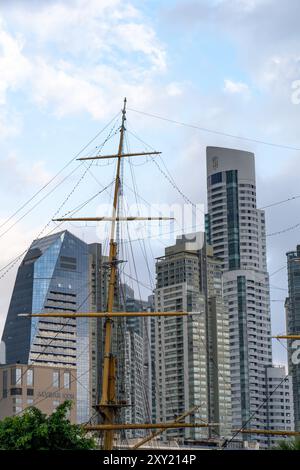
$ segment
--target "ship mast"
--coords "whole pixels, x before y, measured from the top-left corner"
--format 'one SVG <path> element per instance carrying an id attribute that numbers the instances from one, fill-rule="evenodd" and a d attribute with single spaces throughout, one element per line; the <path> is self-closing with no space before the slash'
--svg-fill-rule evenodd
<path id="1" fill-rule="evenodd" d="M 131 216 L 125 217 L 118 215 L 118 207 L 121 182 L 120 173 L 122 158 L 151 155 L 158 155 L 162 152 L 155 151 L 151 152 L 123 153 L 126 116 L 126 99 L 125 97 L 122 112 L 118 153 L 114 155 L 83 157 L 77 160 L 117 159 L 117 164 L 115 181 L 112 213 L 112 217 L 77 217 L 52 219 L 56 221 L 78 221 L 82 222 L 91 221 L 97 222 L 102 221 L 111 221 L 108 264 L 110 272 L 108 289 L 107 308 L 105 312 L 76 313 L 54 312 L 28 314 L 19 314 L 20 317 L 34 317 L 91 318 L 98 317 L 104 319 L 104 351 L 102 381 L 102 390 L 100 402 L 97 407 L 103 419 L 103 423 L 98 425 L 85 425 L 86 431 L 100 431 L 104 433 L 103 450 L 113 450 L 115 430 L 138 429 L 157 429 L 161 430 L 148 437 L 145 442 L 160 434 L 164 429 L 181 428 L 207 428 L 218 423 L 187 423 L 181 421 L 187 416 L 193 413 L 198 407 L 178 417 L 174 422 L 147 424 L 120 424 L 116 423 L 117 414 L 120 408 L 127 405 L 117 402 L 116 385 L 117 357 L 112 353 L 112 337 L 113 319 L 121 317 L 172 317 L 187 316 L 187 312 L 178 311 L 166 312 L 114 312 L 114 305 L 115 295 L 117 284 L 117 270 L 118 262 L 117 255 L 116 224 L 121 221 L 150 220 L 173 220 L 169 217 L 139 217 Z"/>
<path id="2" fill-rule="evenodd" d="M 104 326 L 104 358 L 102 384 L 102 394 L 99 408 L 104 418 L 104 424 L 113 424 L 116 412 L 116 386 L 115 382 L 116 364 L 116 357 L 112 355 L 111 349 L 112 337 L 112 319 L 107 316 Z M 112 218 L 109 251 L 109 258 L 108 262 L 110 267 L 110 274 L 108 292 L 107 313 L 113 313 L 117 268 L 117 245 L 115 237 L 116 219 L 120 186 L 120 172 L 123 149 L 126 115 L 126 99 L 125 97 L 122 113 L 122 122 L 120 132 L 120 136 L 117 161 L 117 166 L 114 193 Z M 104 449 L 112 449 L 113 443 L 113 431 L 104 431 Z"/>

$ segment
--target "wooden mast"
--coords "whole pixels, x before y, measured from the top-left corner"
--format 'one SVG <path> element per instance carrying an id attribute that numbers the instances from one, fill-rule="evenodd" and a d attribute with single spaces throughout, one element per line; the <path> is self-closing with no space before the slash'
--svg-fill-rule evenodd
<path id="1" fill-rule="evenodd" d="M 102 392 L 100 404 L 100 410 L 104 419 L 104 424 L 113 424 L 116 410 L 116 386 L 115 388 L 116 357 L 112 355 L 111 349 L 112 337 L 112 319 L 107 316 L 104 326 L 104 358 L 102 382 Z M 123 148 L 126 116 L 126 99 L 125 97 L 122 113 L 122 122 L 120 132 L 120 137 L 118 150 L 117 165 L 114 193 L 112 219 L 110 237 L 109 257 L 108 261 L 110 268 L 110 274 L 108 290 L 107 313 L 113 313 L 117 266 L 117 245 L 115 239 L 116 217 L 117 213 L 118 201 L 120 186 L 120 171 Z M 104 441 L 103 446 L 104 450 L 112 449 L 113 443 L 113 438 L 114 434 L 112 430 L 106 430 L 104 433 Z"/>
<path id="2" fill-rule="evenodd" d="M 121 184 L 120 175 L 121 161 L 123 157 L 130 157 L 150 155 L 158 155 L 162 152 L 151 152 L 123 153 L 124 139 L 126 116 L 126 99 L 125 97 L 122 112 L 122 121 L 120 129 L 120 136 L 118 149 L 118 153 L 115 155 L 88 157 L 81 158 L 78 160 L 88 160 L 110 158 L 117 158 L 117 165 L 114 192 L 112 217 L 100 217 L 66 218 L 52 219 L 55 221 L 111 221 L 108 265 L 110 268 L 108 291 L 107 308 L 106 312 L 80 313 L 63 313 L 53 312 L 30 314 L 22 313 L 17 316 L 24 317 L 40 317 L 89 318 L 96 317 L 105 318 L 104 329 L 104 355 L 102 381 L 102 390 L 100 403 L 97 407 L 103 418 L 103 424 L 99 425 L 85 425 L 86 431 L 96 430 L 104 432 L 103 450 L 113 450 L 114 431 L 124 429 L 160 429 L 159 434 L 164 429 L 176 428 L 201 427 L 207 427 L 214 426 L 217 424 L 205 423 L 194 423 L 192 424 L 180 422 L 182 419 L 192 413 L 192 410 L 177 418 L 175 422 L 165 423 L 143 424 L 119 424 L 115 423 L 116 415 L 120 407 L 125 405 L 117 402 L 116 391 L 116 358 L 112 353 L 112 332 L 113 318 L 118 317 L 128 317 L 133 316 L 137 317 L 156 316 L 164 317 L 175 316 L 186 316 L 187 312 L 174 311 L 172 312 L 113 312 L 114 306 L 114 301 L 117 278 L 117 267 L 118 263 L 117 256 L 116 222 L 140 220 L 171 220 L 174 218 L 166 217 L 134 217 L 136 216 L 123 217 L 117 216 L 118 203 L 119 199 L 119 192 Z"/>

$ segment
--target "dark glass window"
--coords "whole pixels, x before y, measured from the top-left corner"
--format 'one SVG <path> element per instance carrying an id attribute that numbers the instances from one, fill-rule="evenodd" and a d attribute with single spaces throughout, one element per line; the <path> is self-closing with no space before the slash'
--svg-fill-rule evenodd
<path id="1" fill-rule="evenodd" d="M 228 245 L 229 265 L 229 269 L 240 269 L 240 250 L 239 243 L 240 245 L 239 226 L 239 211 L 238 188 L 238 177 L 237 170 L 231 170 L 226 172 L 227 196 L 227 213 L 228 235 Z"/>
<path id="2" fill-rule="evenodd" d="M 226 172 L 226 183 L 228 184 L 233 183 L 237 184 L 237 170 L 231 170 Z"/>
<path id="3" fill-rule="evenodd" d="M 218 172 L 220 173 L 213 174 L 211 177 L 211 185 L 218 184 L 218 183 L 222 183 L 222 172 Z"/>
<path id="4" fill-rule="evenodd" d="M 10 392 L 11 396 L 18 395 L 22 395 L 22 388 L 11 388 Z"/>
<path id="5" fill-rule="evenodd" d="M 205 214 L 205 230 L 207 239 L 207 243 L 210 244 L 211 244 L 211 219 L 210 214 Z"/>
<path id="6" fill-rule="evenodd" d="M 74 270 L 75 271 L 77 267 L 77 262 L 76 258 L 65 256 L 61 256 L 60 259 L 60 267 L 64 269 L 70 270 Z"/>
<path id="7" fill-rule="evenodd" d="M 28 388 L 27 391 L 27 396 L 33 396 L 34 394 L 34 389 L 32 389 Z"/>
<path id="8" fill-rule="evenodd" d="M 16 367 L 16 368 L 11 369 L 11 385 L 21 385 L 22 381 L 22 370 L 20 367 Z"/>
<path id="9" fill-rule="evenodd" d="M 3 373 L 3 398 L 6 398 L 7 396 L 7 389 L 8 383 L 7 370 L 4 370 Z"/>

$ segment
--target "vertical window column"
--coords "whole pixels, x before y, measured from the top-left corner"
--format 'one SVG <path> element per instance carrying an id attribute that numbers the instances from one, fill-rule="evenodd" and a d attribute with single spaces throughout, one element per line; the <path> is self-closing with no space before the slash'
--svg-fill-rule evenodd
<path id="1" fill-rule="evenodd" d="M 229 270 L 240 269 L 240 245 L 239 222 L 239 210 L 238 187 L 238 174 L 237 170 L 231 170 L 226 172 L 227 201 L 227 214 L 228 236 L 228 250 Z"/>
<path id="2" fill-rule="evenodd" d="M 247 323 L 246 289 L 246 280 L 245 276 L 239 276 L 237 279 L 238 305 L 238 315 L 239 337 L 240 363 L 240 380 L 241 398 L 241 402 L 242 422 L 244 423 L 248 421 L 250 416 L 250 407 L 249 384 L 248 355 L 248 346 Z"/>

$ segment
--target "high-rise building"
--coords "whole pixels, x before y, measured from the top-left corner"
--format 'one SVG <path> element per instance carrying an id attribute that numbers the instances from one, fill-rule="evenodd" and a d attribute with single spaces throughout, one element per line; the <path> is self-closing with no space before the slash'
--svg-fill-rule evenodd
<path id="1" fill-rule="evenodd" d="M 146 422 L 147 399 L 144 383 L 144 348 L 143 337 L 130 328 L 127 328 L 125 335 L 125 395 L 127 405 L 125 409 L 125 423 L 132 423 L 141 424 Z M 141 437 L 145 434 L 143 430 L 130 430 L 125 432 L 128 438 L 135 437 Z"/>
<path id="2" fill-rule="evenodd" d="M 88 245 L 88 258 L 89 262 L 88 271 L 89 278 L 88 279 L 89 293 L 88 297 L 89 303 L 89 311 L 94 312 L 105 311 L 106 307 L 105 302 L 107 298 L 106 292 L 108 280 L 108 273 L 103 264 L 105 258 L 102 254 L 102 245 L 98 243 L 93 243 Z M 101 397 L 101 382 L 103 362 L 103 346 L 104 342 L 103 333 L 103 319 L 99 318 L 89 318 L 89 353 L 90 383 L 89 387 L 91 400 L 91 407 L 98 405 Z M 99 416 L 93 413 L 94 421 L 99 422 Z"/>
<path id="3" fill-rule="evenodd" d="M 0 343 L 0 364 L 5 364 L 6 362 L 6 349 L 5 344 L 2 340 Z"/>
<path id="4" fill-rule="evenodd" d="M 76 369 L 77 391 L 77 422 L 85 422 L 89 420 L 93 403 L 90 393 L 92 388 L 96 397 L 99 379 L 92 374 L 92 370 L 100 358 L 96 351 L 97 333 L 96 323 L 91 322 L 86 318 L 77 319 L 51 318 L 46 317 L 32 318 L 18 317 L 19 313 L 76 312 L 83 312 L 93 310 L 101 305 L 101 294 L 98 290 L 98 276 L 100 280 L 99 264 L 101 257 L 101 245 L 88 245 L 67 231 L 63 231 L 34 241 L 24 258 L 18 270 L 2 338 L 6 346 L 6 364 L 29 364 L 53 366 Z"/>
<path id="5" fill-rule="evenodd" d="M 205 297 L 200 291 L 200 283 L 199 260 L 197 253 L 188 251 L 178 242 L 175 246 L 166 248 L 165 256 L 158 258 L 156 265 L 156 278 L 155 301 L 157 311 L 186 311 L 191 313 L 186 317 L 158 317 L 155 321 L 155 368 L 156 420 L 162 422 L 171 421 L 198 405 L 200 407 L 194 415 L 187 418 L 187 422 L 192 422 L 196 417 L 208 421 L 207 390 L 207 352 L 204 338 L 206 334 L 205 313 Z M 206 429 L 188 428 L 171 430 L 166 433 L 169 437 L 180 439 L 201 439 L 208 436 Z"/>
<path id="6" fill-rule="evenodd" d="M 207 147 L 207 156 L 208 215 L 206 221 L 208 239 L 213 248 L 214 256 L 222 260 L 224 297 L 229 313 L 231 362 L 232 402 L 233 428 L 239 428 L 246 423 L 253 428 L 264 429 L 267 425 L 267 409 L 263 403 L 266 398 L 266 385 L 265 368 L 272 365 L 269 287 L 266 259 L 265 215 L 262 210 L 257 209 L 256 200 L 255 164 L 253 153 L 230 149 L 214 147 Z M 263 444 L 267 439 L 253 436 Z M 251 436 L 243 437 L 249 441 Z"/>
<path id="7" fill-rule="evenodd" d="M 125 391 L 126 401 L 128 405 L 125 409 L 125 423 L 142 423 L 149 422 L 151 417 L 151 391 L 148 374 L 149 350 L 148 338 L 149 336 L 149 319 L 138 317 L 128 317 L 126 320 L 125 345 Z M 147 302 L 135 298 L 134 290 L 126 284 L 120 284 L 120 296 L 124 311 L 131 312 L 137 312 L 146 311 L 147 307 Z M 145 434 L 143 430 L 133 430 L 125 432 L 128 438 L 137 437 L 141 437 Z"/>
<path id="8" fill-rule="evenodd" d="M 289 295 L 286 301 L 286 317 L 287 333 L 291 335 L 300 335 L 300 245 L 298 245 L 295 251 L 287 252 L 288 282 Z M 296 431 L 300 431 L 300 340 L 288 340 L 288 352 L 289 372 L 292 377 L 295 421 L 295 427 Z"/>
<path id="9" fill-rule="evenodd" d="M 294 414 L 293 399 L 292 380 L 291 376 L 286 374 L 286 370 L 284 366 L 274 366 L 266 368 L 267 398 L 268 396 L 267 407 L 267 416 L 268 424 L 267 426 L 269 430 L 294 431 Z M 270 436 L 268 440 L 269 447 L 273 447 L 285 438 L 281 436 Z"/>
<path id="10" fill-rule="evenodd" d="M 202 251 L 201 261 L 203 285 L 201 289 L 205 292 L 206 304 L 206 338 L 208 349 L 208 396 L 209 422 L 220 423 L 217 427 L 212 429 L 210 433 L 211 437 L 215 437 L 217 430 L 217 435 L 227 437 L 232 435 L 231 387 L 230 361 L 229 320 L 228 311 L 223 298 L 223 290 L 222 267 L 221 261 L 213 256 L 213 248 L 209 245 L 205 245 Z"/>
<path id="11" fill-rule="evenodd" d="M 222 272 L 217 260 L 213 258 L 204 242 L 204 237 L 198 234 L 177 240 L 175 245 L 165 249 L 165 256 L 158 258 L 156 266 L 157 280 L 155 295 L 156 307 L 158 311 L 185 311 L 190 312 L 187 317 L 169 318 L 162 317 L 154 320 L 155 329 L 153 334 L 155 351 L 155 385 L 156 389 L 155 412 L 157 421 L 170 421 L 196 406 L 200 406 L 193 417 L 186 418 L 192 422 L 198 418 L 220 423 L 213 431 L 219 435 L 228 436 L 231 430 L 231 405 L 228 315 L 222 301 Z M 210 436 L 207 429 L 168 430 L 169 436 L 189 440 L 197 440 Z M 194 242 L 187 241 L 194 238 Z"/>

